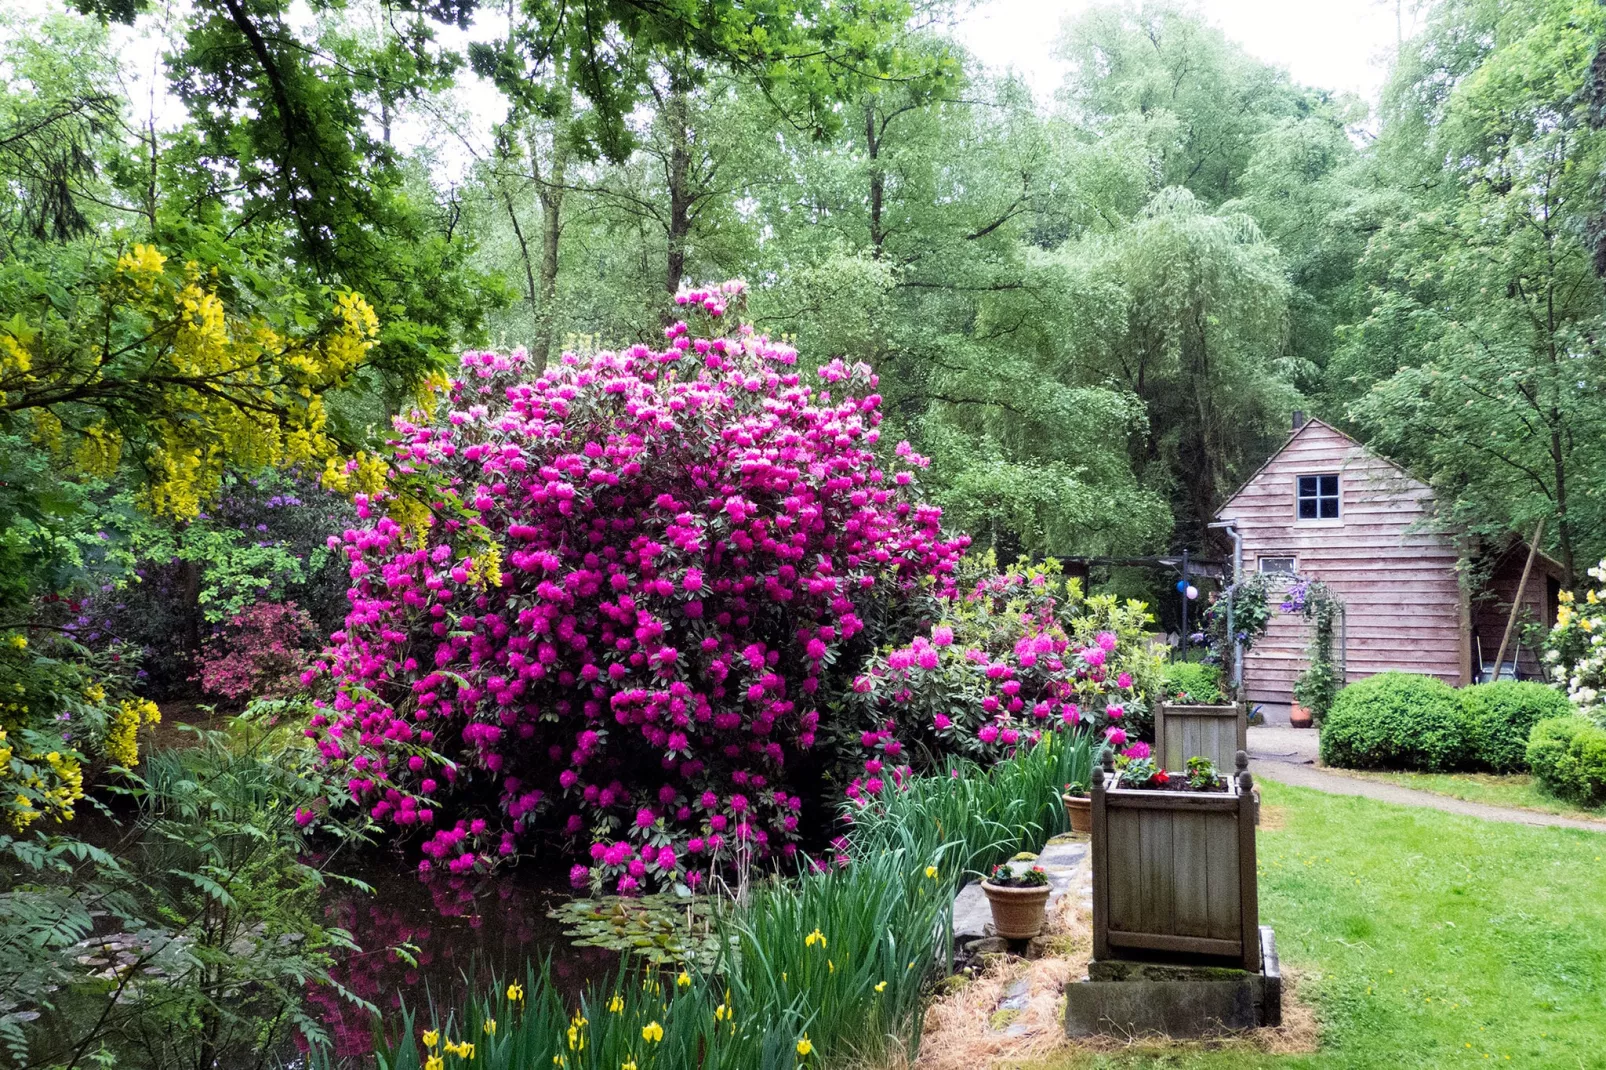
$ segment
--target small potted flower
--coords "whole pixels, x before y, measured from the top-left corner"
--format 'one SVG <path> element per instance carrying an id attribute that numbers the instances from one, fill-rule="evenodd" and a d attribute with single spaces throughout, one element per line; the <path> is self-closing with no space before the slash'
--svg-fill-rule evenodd
<path id="1" fill-rule="evenodd" d="M 1050 890 L 1047 874 L 1041 866 L 1022 862 L 1006 862 L 994 867 L 990 876 L 981 884 L 991 907 L 995 932 L 1006 939 L 1027 939 L 1037 936 L 1043 928 L 1046 904 Z"/>
<path id="2" fill-rule="evenodd" d="M 1091 802 L 1087 781 L 1077 780 L 1066 784 L 1062 798 L 1071 831 L 1079 833 L 1091 833 Z"/>

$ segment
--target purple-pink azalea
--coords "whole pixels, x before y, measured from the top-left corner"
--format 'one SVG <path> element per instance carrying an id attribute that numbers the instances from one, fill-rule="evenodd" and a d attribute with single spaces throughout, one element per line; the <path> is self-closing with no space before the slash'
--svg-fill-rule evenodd
<path id="1" fill-rule="evenodd" d="M 693 884 L 733 857 L 794 854 L 803 802 L 794 779 L 799 757 L 821 745 L 820 699 L 838 678 L 845 689 L 868 650 L 867 614 L 948 588 L 967 540 L 942 533 L 939 510 L 913 497 L 923 459 L 901 444 L 886 467 L 876 457 L 880 399 L 870 367 L 836 360 L 812 373 L 798 369 L 795 351 L 743 327 L 697 336 L 684 321 L 668 328 L 663 351 L 641 345 L 534 369 L 524 354 L 468 353 L 439 411 L 396 421 L 389 491 L 358 506 L 369 523 L 338 540 L 350 567 L 349 615 L 321 669 L 333 686 L 306 730 L 350 797 L 376 820 L 425 832 L 423 864 L 462 872 L 512 852 L 538 828 L 569 836 L 591 860 L 570 874 L 626 893 L 677 877 Z M 718 326 L 736 289 L 730 286 L 684 294 L 682 302 Z M 907 774 L 895 738 L 871 743 L 887 761 L 873 791 Z M 911 667 L 929 666 L 954 637 L 940 628 L 909 653 Z"/>

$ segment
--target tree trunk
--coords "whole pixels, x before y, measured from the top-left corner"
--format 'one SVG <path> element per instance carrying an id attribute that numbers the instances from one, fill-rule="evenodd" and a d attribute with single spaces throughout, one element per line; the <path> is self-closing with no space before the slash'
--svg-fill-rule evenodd
<path id="1" fill-rule="evenodd" d="M 1555 484 L 1556 524 L 1558 540 L 1558 547 L 1564 572 L 1564 586 L 1569 589 L 1574 586 L 1576 577 L 1573 528 L 1568 514 L 1568 495 L 1565 463 L 1561 430 L 1553 424 L 1551 429 L 1550 446 Z"/>
<path id="2" fill-rule="evenodd" d="M 562 227 L 562 207 L 568 150 L 566 139 L 560 133 L 554 137 L 554 151 L 548 182 L 543 185 L 540 197 L 542 208 L 542 250 L 539 286 L 540 299 L 536 332 L 532 353 L 537 365 L 544 367 L 550 359 L 556 319 L 555 296 L 559 265 L 559 252 Z"/>
<path id="3" fill-rule="evenodd" d="M 689 90 L 678 74 L 672 74 L 665 110 L 671 143 L 666 166 L 666 182 L 669 198 L 669 209 L 666 229 L 667 239 L 666 290 L 672 296 L 678 292 L 685 273 L 688 238 L 690 233 L 692 198 L 690 189 L 691 145 Z"/>
<path id="4" fill-rule="evenodd" d="M 523 232 L 511 194 L 504 185 L 501 191 L 506 209 L 520 252 L 526 280 L 526 290 L 527 298 L 532 307 L 532 312 L 539 320 L 541 312 L 528 243 Z"/>
<path id="5" fill-rule="evenodd" d="M 865 105 L 865 133 L 867 154 L 869 161 L 869 234 L 873 259 L 881 259 L 886 235 L 883 226 L 885 179 L 879 157 L 879 140 L 875 119 L 875 108 L 873 102 Z"/>

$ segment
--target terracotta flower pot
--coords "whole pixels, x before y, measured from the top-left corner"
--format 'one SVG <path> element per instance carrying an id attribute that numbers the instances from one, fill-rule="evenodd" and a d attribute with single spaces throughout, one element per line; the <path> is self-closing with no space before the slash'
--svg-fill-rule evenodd
<path id="1" fill-rule="evenodd" d="M 1085 796 L 1080 797 L 1063 793 L 1062 797 L 1071 830 L 1080 833 L 1091 833 L 1091 799 Z"/>
<path id="2" fill-rule="evenodd" d="M 1295 701 L 1290 706 L 1290 726 L 1297 728 L 1310 728 L 1313 723 L 1313 717 L 1310 711 Z"/>
<path id="3" fill-rule="evenodd" d="M 987 881 L 982 881 L 982 888 L 991 906 L 995 932 L 1006 939 L 1029 939 L 1039 934 L 1043 928 L 1046 903 L 1051 888 L 1047 885 L 1018 888 L 996 886 Z"/>

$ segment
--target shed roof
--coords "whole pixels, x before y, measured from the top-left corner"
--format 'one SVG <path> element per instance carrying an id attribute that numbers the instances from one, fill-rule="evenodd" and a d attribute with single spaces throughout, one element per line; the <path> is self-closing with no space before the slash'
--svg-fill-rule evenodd
<path id="1" fill-rule="evenodd" d="M 1347 433 L 1320 419 L 1309 418 L 1300 427 L 1293 430 L 1283 444 L 1271 453 L 1267 458 L 1219 507 L 1216 514 L 1218 519 L 1232 504 L 1277 458 L 1311 429 L 1318 426 L 1344 439 L 1397 471 L 1405 479 L 1425 490 L 1432 490 L 1425 483 L 1414 476 L 1401 465 L 1377 452 Z"/>

